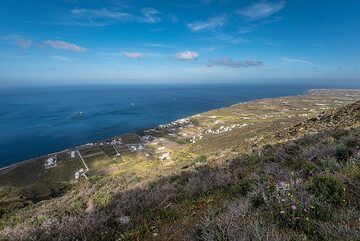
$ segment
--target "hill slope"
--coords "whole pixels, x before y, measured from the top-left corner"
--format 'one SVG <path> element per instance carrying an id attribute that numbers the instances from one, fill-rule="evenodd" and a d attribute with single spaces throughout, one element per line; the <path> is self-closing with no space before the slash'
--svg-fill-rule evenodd
<path id="1" fill-rule="evenodd" d="M 76 239 L 85 240 L 306 240 L 356 240 L 360 235 L 360 105 L 360 101 L 327 112 L 298 124 L 255 140 L 252 148 L 228 159 L 215 158 L 207 161 L 199 161 L 193 167 L 174 174 L 154 179 L 149 183 L 140 183 L 136 176 L 113 175 L 102 179 L 83 182 L 61 197 L 35 204 L 3 215 L 0 225 L 0 238 L 7 240 L 72 240 Z"/>

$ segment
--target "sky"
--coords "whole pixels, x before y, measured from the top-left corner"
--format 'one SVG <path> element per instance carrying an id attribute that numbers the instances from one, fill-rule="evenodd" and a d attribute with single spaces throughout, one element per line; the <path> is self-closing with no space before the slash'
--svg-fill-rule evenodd
<path id="1" fill-rule="evenodd" d="M 360 81 L 360 1 L 356 0 L 180 0 L 140 0 L 136 1 L 122 0 L 0 0 L 0 85 L 53 84 L 130 83 L 209 83 L 287 80 L 292 81 Z"/>

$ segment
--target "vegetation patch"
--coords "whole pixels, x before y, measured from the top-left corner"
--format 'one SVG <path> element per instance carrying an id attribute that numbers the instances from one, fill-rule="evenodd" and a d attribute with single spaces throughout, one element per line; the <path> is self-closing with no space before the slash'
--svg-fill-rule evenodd
<path id="1" fill-rule="evenodd" d="M 314 177 L 310 180 L 309 186 L 309 190 L 320 200 L 324 202 L 327 202 L 331 204 L 338 205 L 344 202 L 345 191 L 345 187 L 341 181 L 335 176 L 334 175 L 325 173 L 326 174 L 320 174 Z"/>

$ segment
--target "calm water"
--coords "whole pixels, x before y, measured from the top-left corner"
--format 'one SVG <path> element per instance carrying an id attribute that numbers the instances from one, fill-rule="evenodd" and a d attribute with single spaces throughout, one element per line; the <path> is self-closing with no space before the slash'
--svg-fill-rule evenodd
<path id="1" fill-rule="evenodd" d="M 109 86 L 88 86 L 0 88 L 0 166 L 4 166 L 48 153 L 62 150 L 69 147 L 101 139 L 152 126 L 212 109 L 226 106 L 243 101 L 266 97 L 300 94 L 316 86 L 302 85 L 272 85 L 229 84 L 225 85 L 150 85 L 128 86 L 123 85 Z M 80 111 L 83 115 L 77 115 Z"/>

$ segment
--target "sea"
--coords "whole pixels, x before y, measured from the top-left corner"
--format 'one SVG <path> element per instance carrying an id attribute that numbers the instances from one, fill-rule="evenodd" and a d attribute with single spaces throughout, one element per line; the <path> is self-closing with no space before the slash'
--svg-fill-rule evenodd
<path id="1" fill-rule="evenodd" d="M 149 128 L 161 124 L 209 110 L 228 106 L 237 103 L 256 99 L 283 96 L 302 94 L 313 88 L 337 88 L 342 86 L 317 85 L 311 84 L 188 84 L 116 85 L 40 86 L 12 87 L 0 87 L 0 168 L 22 161 L 90 142 L 104 139 L 145 128 Z"/>

